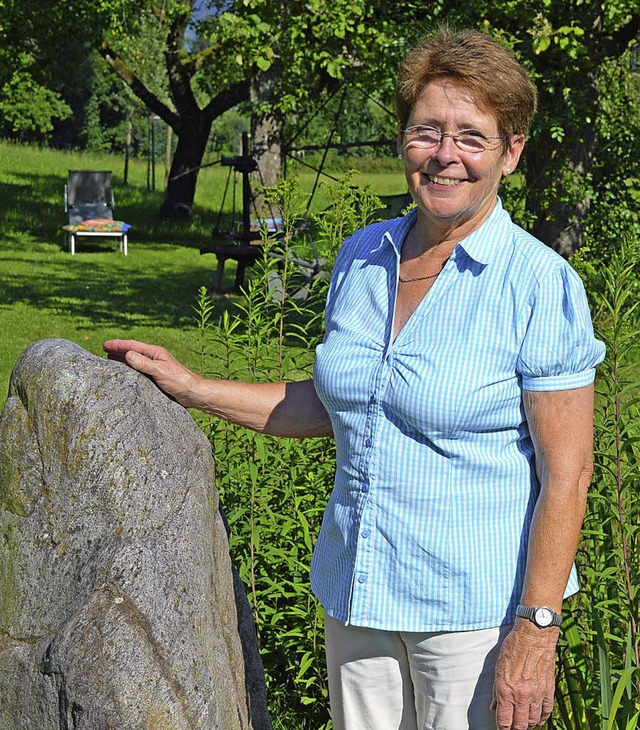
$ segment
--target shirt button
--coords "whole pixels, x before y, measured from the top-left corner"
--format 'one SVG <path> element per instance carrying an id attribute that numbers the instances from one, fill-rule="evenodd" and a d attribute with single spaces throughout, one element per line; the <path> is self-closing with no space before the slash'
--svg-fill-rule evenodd
<path id="1" fill-rule="evenodd" d="M 368 529 L 363 529 L 361 534 L 363 538 L 368 538 L 370 535 L 370 530 Z"/>
<path id="2" fill-rule="evenodd" d="M 365 442 L 365 446 L 368 447 L 370 447 L 372 443 L 372 442 L 371 438 L 366 438 Z"/>
<path id="3" fill-rule="evenodd" d="M 361 492 L 366 493 L 369 491 L 369 486 L 365 484 L 366 485 L 362 485 L 361 490 Z"/>
<path id="4" fill-rule="evenodd" d="M 367 576 L 365 575 L 362 575 L 358 576 L 358 583 L 362 584 L 366 583 L 367 579 Z"/>
<path id="5" fill-rule="evenodd" d="M 376 401 L 375 396 L 376 395 L 371 395 L 370 400 L 370 404 L 375 404 Z"/>

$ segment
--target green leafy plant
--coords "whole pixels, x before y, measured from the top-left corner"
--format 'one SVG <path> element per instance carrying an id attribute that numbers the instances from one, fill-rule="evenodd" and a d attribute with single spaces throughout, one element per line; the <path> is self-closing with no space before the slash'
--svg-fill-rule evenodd
<path id="1" fill-rule="evenodd" d="M 626 238 L 607 263 L 578 261 L 578 267 L 590 284 L 597 333 L 607 346 L 607 356 L 598 377 L 595 428 L 595 471 L 578 559 L 584 589 L 572 603 L 560 647 L 557 712 L 552 726 L 574 730 L 635 730 L 640 719 L 639 579 L 640 571 L 640 412 L 638 408 L 636 355 L 640 332 L 637 322 L 638 302 L 636 294 L 640 245 L 637 240 Z"/>
<path id="2" fill-rule="evenodd" d="M 217 420 L 202 425 L 211 440 L 217 464 L 217 484 L 230 527 L 232 555 L 249 595 L 266 673 L 269 702 L 276 727 L 321 729 L 330 727 L 323 633 L 323 610 L 311 593 L 308 578 L 311 554 L 334 477 L 335 451 L 332 439 L 276 439 Z M 261 381 L 303 380 L 312 376 L 315 346 L 323 336 L 322 317 L 329 276 L 309 274 L 309 264 L 316 274 L 328 273 L 339 241 L 369 221 L 380 204 L 370 193 L 355 190 L 346 179 L 330 192 L 332 204 L 314 223 L 319 229 L 311 243 L 304 218 L 304 201 L 296 184 L 289 181 L 267 191 L 267 198 L 282 216 L 284 230 L 277 239 L 263 235 L 262 256 L 254 268 L 243 299 L 235 301 L 233 311 L 224 313 L 218 322 L 213 322 L 211 304 L 205 289 L 201 288 L 196 305 L 199 353 L 203 373 L 216 378 Z"/>
<path id="3" fill-rule="evenodd" d="M 72 110 L 61 98 L 59 94 L 39 84 L 30 73 L 30 68 L 36 65 L 36 61 L 25 52 L 17 57 L 17 66 L 9 80 L 0 88 L 0 130 L 4 126 L 6 130 L 14 133 L 20 139 L 28 139 L 32 137 L 47 136 L 53 129 L 54 120 L 64 120 L 72 114 Z"/>

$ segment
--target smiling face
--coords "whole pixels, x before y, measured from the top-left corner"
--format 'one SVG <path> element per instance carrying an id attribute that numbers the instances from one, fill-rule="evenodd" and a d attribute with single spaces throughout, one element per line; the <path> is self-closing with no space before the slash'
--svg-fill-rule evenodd
<path id="1" fill-rule="evenodd" d="M 502 176 L 507 175 L 515 169 L 524 145 L 524 135 L 513 135 L 506 152 L 501 140 L 491 140 L 489 148 L 480 153 L 461 151 L 450 136 L 443 137 L 440 144 L 430 149 L 425 149 L 415 142 L 403 140 L 405 170 L 410 192 L 418 207 L 418 229 L 422 238 L 433 243 L 449 240 L 457 242 L 479 227 L 495 207 L 498 187 Z M 411 111 L 407 126 L 426 125 L 449 134 L 455 134 L 463 130 L 473 130 L 487 137 L 499 136 L 498 123 L 493 114 L 479 107 L 463 86 L 449 79 L 440 79 L 427 84 Z"/>

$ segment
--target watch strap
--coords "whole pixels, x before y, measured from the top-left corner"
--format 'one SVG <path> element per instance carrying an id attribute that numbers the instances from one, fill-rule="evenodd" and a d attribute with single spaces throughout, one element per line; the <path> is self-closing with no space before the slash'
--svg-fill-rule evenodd
<path id="1" fill-rule="evenodd" d="M 548 627 L 553 626 L 558 627 L 562 624 L 562 619 L 561 615 L 555 612 L 547 606 L 542 606 L 530 607 L 519 604 L 516 608 L 516 617 L 526 618 L 538 626 L 540 626 L 536 620 L 536 613 L 538 609 L 543 608 L 550 612 L 552 616 L 552 620 Z"/>

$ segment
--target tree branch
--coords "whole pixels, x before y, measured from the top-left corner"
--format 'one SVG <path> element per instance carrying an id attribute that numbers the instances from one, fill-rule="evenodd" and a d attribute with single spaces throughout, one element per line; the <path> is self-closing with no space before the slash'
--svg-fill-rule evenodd
<path id="1" fill-rule="evenodd" d="M 178 16 L 173 19 L 168 33 L 165 54 L 165 60 L 172 97 L 177 110 L 182 118 L 196 114 L 200 111 L 191 87 L 191 79 L 194 69 L 182 62 L 181 56 L 184 45 L 184 37 L 189 20 L 189 16 Z"/>
<path id="2" fill-rule="evenodd" d="M 224 112 L 232 108 L 241 102 L 249 100 L 250 88 L 250 82 L 246 80 L 230 86 L 223 90 L 212 99 L 204 108 L 203 113 L 207 118 L 214 119 Z"/>
<path id="3" fill-rule="evenodd" d="M 161 118 L 179 135 L 181 123 L 180 117 L 162 102 L 156 95 L 151 92 L 118 55 L 107 43 L 103 43 L 100 48 L 99 52 L 111 67 L 114 72 L 125 82 L 133 92 L 150 110 Z"/>
<path id="4" fill-rule="evenodd" d="M 166 27 L 169 27 L 173 21 L 173 16 L 167 13 L 165 6 L 165 4 L 159 5 L 151 0 L 142 0 L 141 4 L 160 24 Z M 189 18 L 193 9 L 193 0 L 186 0 L 181 3 L 185 6 L 184 13 Z"/>
<path id="5" fill-rule="evenodd" d="M 632 40 L 640 35 L 640 13 L 634 13 L 627 24 L 620 28 L 613 36 L 614 43 L 620 48 L 626 48 Z"/>
<path id="6" fill-rule="evenodd" d="M 223 45 L 218 43 L 210 46 L 187 58 L 182 60 L 182 66 L 188 73 L 192 75 L 202 68 L 207 61 L 218 56 L 223 49 Z"/>
<path id="7" fill-rule="evenodd" d="M 627 48 L 630 42 L 640 34 L 640 14 L 634 13 L 630 17 L 627 23 L 608 37 L 603 32 L 599 26 L 594 35 L 593 54 L 596 61 L 601 63 L 604 59 L 619 56 Z M 597 22 L 601 23 L 601 18 L 599 17 Z"/>

